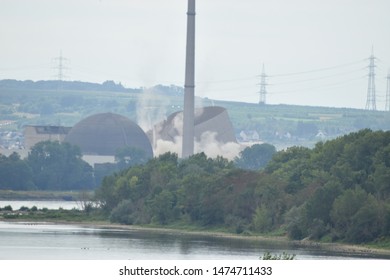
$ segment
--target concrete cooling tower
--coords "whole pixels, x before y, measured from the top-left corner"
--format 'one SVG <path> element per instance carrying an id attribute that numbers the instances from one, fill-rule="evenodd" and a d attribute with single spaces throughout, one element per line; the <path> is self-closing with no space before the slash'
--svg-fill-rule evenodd
<path id="1" fill-rule="evenodd" d="M 222 107 L 204 107 L 195 109 L 194 130 L 195 141 L 200 141 L 202 136 L 205 132 L 215 133 L 215 139 L 219 142 L 224 144 L 231 142 L 237 143 L 236 142 L 235 132 L 226 109 Z M 160 139 L 166 141 L 174 142 L 178 136 L 182 137 L 183 110 L 172 114 L 164 121 L 156 125 L 154 133 L 148 133 L 154 143 Z"/>
<path id="2" fill-rule="evenodd" d="M 142 129 L 136 124 L 127 118 L 118 114 L 108 113 L 103 113 L 90 116 L 82 120 L 71 129 L 65 139 L 65 141 L 80 147 L 83 154 L 84 155 L 114 156 L 119 148 L 128 147 L 132 147 L 140 149 L 144 151 L 148 157 L 153 157 L 153 153 L 151 145 L 148 138 Z"/>

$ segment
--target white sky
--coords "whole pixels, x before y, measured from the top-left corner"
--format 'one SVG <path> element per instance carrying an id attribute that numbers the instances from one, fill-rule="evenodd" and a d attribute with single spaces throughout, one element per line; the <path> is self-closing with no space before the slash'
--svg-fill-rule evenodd
<path id="1" fill-rule="evenodd" d="M 377 108 L 383 110 L 385 102 L 386 77 L 390 64 L 390 0 L 197 0 L 196 61 L 196 95 L 213 99 L 241 101 L 255 103 L 259 101 L 260 76 L 263 62 L 268 76 L 267 104 L 292 104 L 364 108 L 366 103 L 368 76 L 368 59 L 373 45 L 375 55 L 378 59 L 376 68 Z M 165 84 L 184 85 L 184 77 L 187 0 L 0 0 L 0 79 L 43 80 L 55 79 L 58 71 L 55 59 L 61 52 L 66 59 L 64 73 L 67 80 L 77 80 L 102 83 L 105 79 L 120 82 L 127 87 L 138 87 Z M 281 74 L 311 72 L 285 76 L 276 76 Z"/>

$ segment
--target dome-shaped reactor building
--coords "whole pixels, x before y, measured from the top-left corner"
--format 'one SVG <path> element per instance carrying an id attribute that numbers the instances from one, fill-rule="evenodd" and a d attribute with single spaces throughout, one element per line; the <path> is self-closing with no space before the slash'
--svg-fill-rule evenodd
<path id="1" fill-rule="evenodd" d="M 130 147 L 142 150 L 144 151 L 147 157 L 153 157 L 153 151 L 149 139 L 141 128 L 135 123 L 123 116 L 112 113 L 100 113 L 87 117 L 76 124 L 69 132 L 65 139 L 65 141 L 80 147 L 83 155 L 110 156 L 114 156 L 119 148 Z"/>

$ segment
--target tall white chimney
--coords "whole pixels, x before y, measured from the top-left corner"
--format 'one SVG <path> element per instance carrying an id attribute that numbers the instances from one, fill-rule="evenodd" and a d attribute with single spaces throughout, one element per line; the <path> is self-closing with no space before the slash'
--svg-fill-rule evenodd
<path id="1" fill-rule="evenodd" d="M 195 106 L 194 102 L 195 80 L 195 13 L 195 0 L 188 0 L 187 25 L 186 59 L 185 81 L 185 85 L 183 127 L 182 157 L 186 158 L 194 154 L 194 116 Z"/>

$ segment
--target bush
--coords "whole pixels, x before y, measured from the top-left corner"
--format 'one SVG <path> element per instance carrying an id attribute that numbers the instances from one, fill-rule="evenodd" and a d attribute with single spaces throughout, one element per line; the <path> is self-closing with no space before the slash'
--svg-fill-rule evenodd
<path id="1" fill-rule="evenodd" d="M 267 253 L 264 253 L 263 257 L 260 257 L 261 260 L 294 260 L 296 256 L 295 254 L 289 254 L 285 252 L 279 255 L 276 254 L 272 256 L 270 252 L 265 252 Z"/>
<path id="2" fill-rule="evenodd" d="M 329 229 L 321 219 L 314 219 L 310 226 L 309 231 L 309 235 L 311 239 L 319 240 L 329 232 Z"/>
<path id="3" fill-rule="evenodd" d="M 305 238 L 308 234 L 308 230 L 307 223 L 305 208 L 306 207 L 302 206 L 300 207 L 293 207 L 286 213 L 285 218 L 287 227 L 287 231 L 288 235 L 291 239 L 298 240 Z"/>
<path id="4" fill-rule="evenodd" d="M 5 211 L 13 211 L 12 207 L 9 205 L 7 206 L 6 206 L 2 208 L 0 208 L 0 210 Z"/>
<path id="5" fill-rule="evenodd" d="M 134 217 L 133 210 L 134 206 L 132 201 L 130 200 L 124 200 L 118 204 L 118 206 L 113 209 L 110 216 L 110 221 L 116 223 L 125 224 L 130 225 L 134 223 Z"/>
<path id="6" fill-rule="evenodd" d="M 253 217 L 253 225 L 255 230 L 259 232 L 267 232 L 271 230 L 272 226 L 272 220 L 269 214 L 267 209 L 264 207 L 257 207 L 257 208 Z"/>

